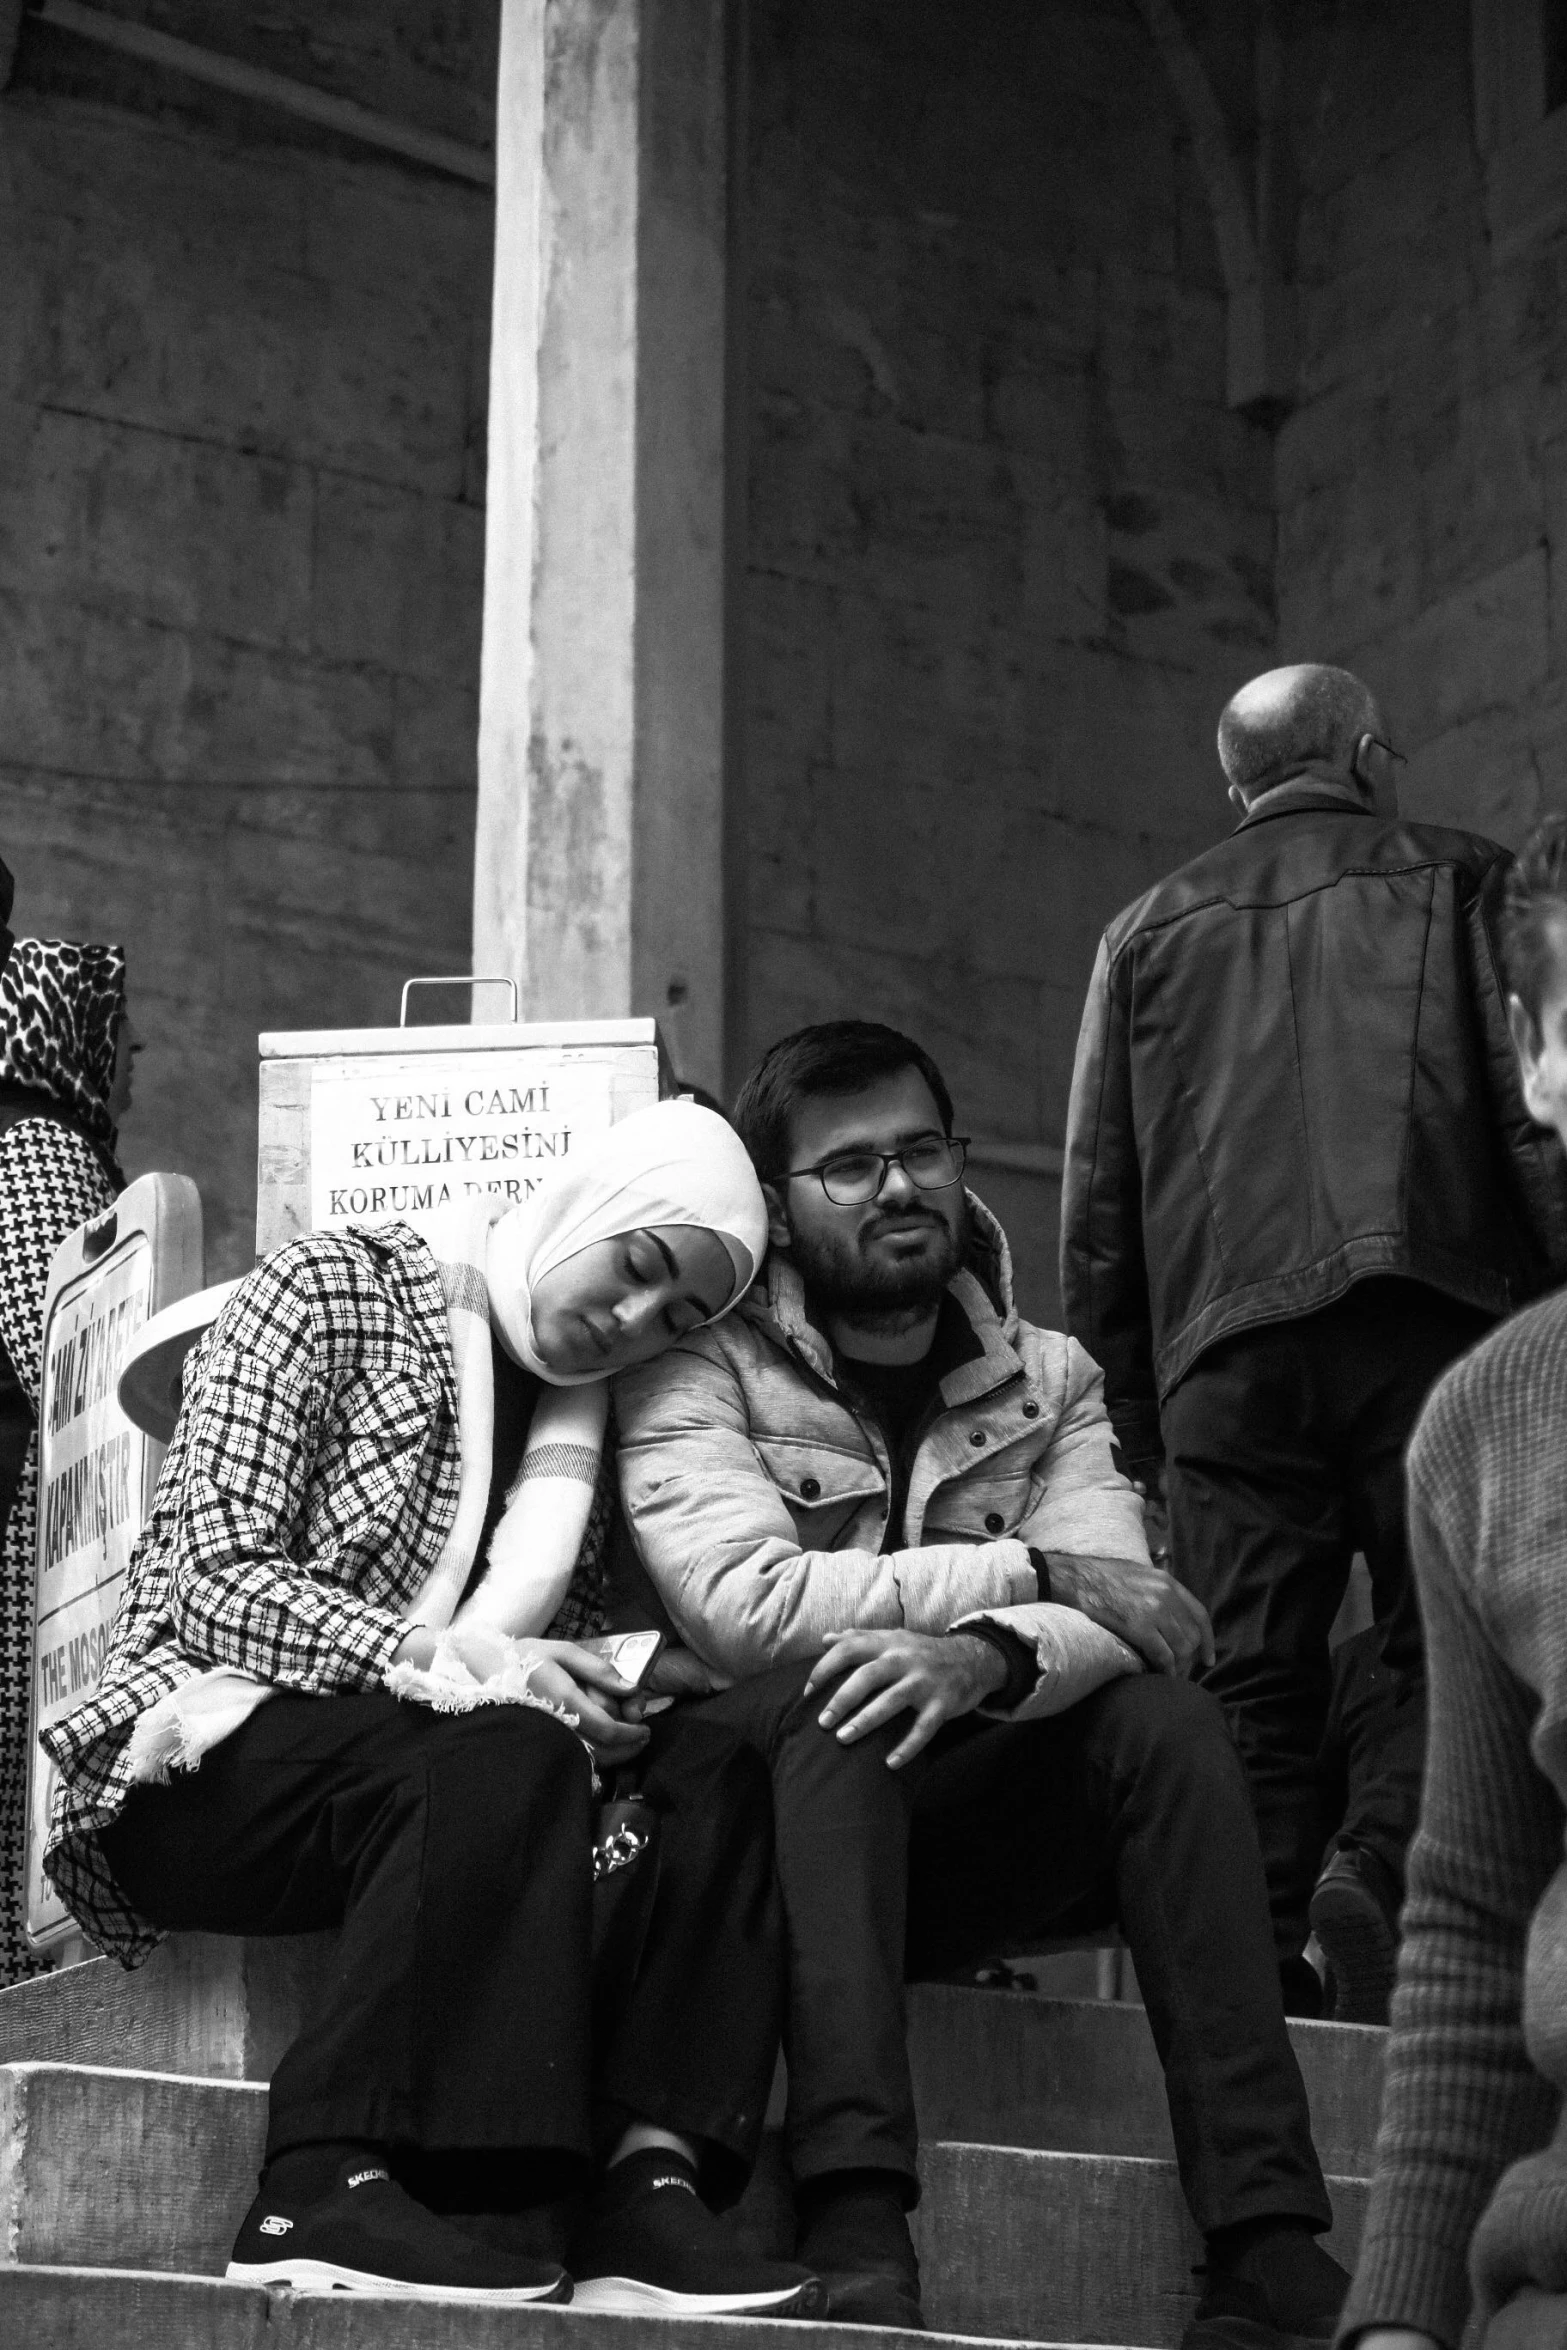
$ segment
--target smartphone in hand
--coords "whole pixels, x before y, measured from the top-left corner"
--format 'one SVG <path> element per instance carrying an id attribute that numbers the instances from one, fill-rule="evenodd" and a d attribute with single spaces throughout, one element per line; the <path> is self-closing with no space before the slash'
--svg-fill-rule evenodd
<path id="1" fill-rule="evenodd" d="M 580 1641 L 577 1645 L 608 1663 L 632 1689 L 639 1688 L 665 1643 L 665 1636 L 658 1630 L 604 1635 Z"/>

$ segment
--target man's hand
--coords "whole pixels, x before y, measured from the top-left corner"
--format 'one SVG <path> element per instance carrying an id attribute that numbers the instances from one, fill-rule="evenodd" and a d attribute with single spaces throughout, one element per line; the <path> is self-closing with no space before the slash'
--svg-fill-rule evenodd
<path id="1" fill-rule="evenodd" d="M 1206 1608 L 1163 1567 L 1130 1560 L 1051 1552 L 1047 1556 L 1052 1589 L 1063 1601 L 1119 1635 L 1157 1671 L 1176 1675 L 1188 1673 L 1197 1662 L 1210 1666 L 1214 1660 L 1213 1636 Z"/>
<path id="2" fill-rule="evenodd" d="M 638 1694 L 691 1698 L 710 1695 L 730 1686 L 730 1681 L 719 1675 L 692 1652 L 683 1648 L 664 1648 L 638 1686 Z"/>
<path id="3" fill-rule="evenodd" d="M 908 1710 L 916 1714 L 914 1725 L 886 1758 L 895 1769 L 919 1753 L 945 1722 L 972 1711 L 1006 1681 L 1006 1661 L 991 1643 L 967 1634 L 935 1636 L 905 1630 L 847 1631 L 827 1635 L 827 1652 L 813 1669 L 805 1688 L 808 1696 L 846 1674 L 819 1717 L 823 1728 L 836 1729 L 840 1742 L 853 1743 Z"/>

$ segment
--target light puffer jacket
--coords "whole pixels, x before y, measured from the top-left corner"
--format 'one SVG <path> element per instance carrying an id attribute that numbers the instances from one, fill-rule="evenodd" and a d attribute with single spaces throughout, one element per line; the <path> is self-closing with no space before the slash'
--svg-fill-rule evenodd
<path id="1" fill-rule="evenodd" d="M 1029 1550 L 1148 1561 L 1140 1498 L 1114 1465 L 1098 1367 L 1075 1341 L 1022 1321 L 1013 1304 L 1010 1258 L 1002 1228 L 970 1193 L 972 1249 L 949 1289 L 973 1333 L 973 1354 L 941 1379 L 942 1406 L 917 1443 L 904 1513 L 905 1547 L 885 1553 L 892 1469 L 880 1427 L 855 1413 L 835 1379 L 831 1347 L 808 1319 L 802 1282 L 789 1257 L 774 1250 L 763 1281 L 735 1314 L 615 1381 L 622 1500 L 639 1552 L 682 1639 L 719 1673 L 743 1679 L 783 1661 L 815 1658 L 831 1630 L 905 1627 L 936 1634 L 977 1613 L 997 1618 L 1035 1645 L 1041 1679 L 1013 1718 L 1052 1711 L 1114 1675 L 1141 1668 L 1130 1648 L 1071 1609 L 1041 1601 Z"/>

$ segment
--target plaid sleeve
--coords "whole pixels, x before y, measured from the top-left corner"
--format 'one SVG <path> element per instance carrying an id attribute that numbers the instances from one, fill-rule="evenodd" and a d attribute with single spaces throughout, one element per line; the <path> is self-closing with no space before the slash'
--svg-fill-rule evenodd
<path id="1" fill-rule="evenodd" d="M 179 1647 L 193 1658 L 246 1670 L 280 1686 L 314 1694 L 376 1686 L 404 1633 L 396 1613 L 360 1599 L 330 1574 L 315 1576 L 288 1554 L 287 1532 L 299 1522 L 305 1487 L 322 1440 L 332 1396 L 310 1291 L 263 1266 L 211 1333 L 195 1388 L 182 1411 L 182 1446 L 169 1582 L 170 1618 Z M 405 1428 L 394 1419 L 380 1432 L 381 1446 L 393 1452 L 422 1445 L 426 1429 L 410 1414 Z"/>

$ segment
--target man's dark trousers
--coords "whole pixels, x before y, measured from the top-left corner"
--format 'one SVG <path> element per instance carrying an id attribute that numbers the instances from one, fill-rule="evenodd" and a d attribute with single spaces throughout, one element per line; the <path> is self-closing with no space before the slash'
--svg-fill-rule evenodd
<path id="1" fill-rule="evenodd" d="M 667 1735 L 644 1785 L 662 1815 L 658 1884 L 635 1982 L 595 2034 L 591 1968 L 594 1802 L 588 1755 L 573 1731 L 541 1709 L 500 1705 L 449 1716 L 378 1693 L 316 1697 L 280 1692 L 188 1774 L 135 1790 L 101 1843 L 118 1882 L 141 1911 L 169 1929 L 268 1935 L 342 1927 L 329 1984 L 271 2081 L 267 2158 L 300 2143 L 350 2138 L 390 2149 L 409 2188 L 441 2208 L 493 2209 L 579 2184 L 589 2157 L 633 2115 L 690 2135 L 702 2145 L 707 2190 L 722 2199 L 741 2187 L 759 2138 L 777 2047 L 784 1977 L 766 1779 L 753 1752 L 715 1726 L 684 1722 Z"/>
<path id="2" fill-rule="evenodd" d="M 826 1693 L 803 1698 L 804 1667 L 786 1665 L 697 1705 L 753 1740 L 772 1766 L 776 1846 L 790 1956 L 788 2143 L 797 2181 L 861 2167 L 901 2172 L 915 2197 L 915 2122 L 904 2029 L 903 1977 L 942 1974 L 1049 1933 L 1121 1922 L 1166 2077 L 1181 2184 L 1202 2231 L 1255 2217 L 1298 2215 L 1325 2227 L 1331 2215 L 1311 2139 L 1306 2095 L 1284 2023 L 1246 1782 L 1219 1707 L 1185 1682 L 1147 1674 L 1117 1680 L 1059 1717 L 1019 1725 L 967 1717 L 946 1727 L 916 1761 L 893 1772 L 885 1760 L 909 1719 L 846 1747 L 817 1721 Z"/>
<path id="3" fill-rule="evenodd" d="M 1331 1680 L 1328 1639 L 1357 1549 L 1366 1554 L 1385 1661 L 1402 1678 L 1411 1709 L 1424 1702 L 1420 1633 L 1405 1536 L 1403 1455 L 1422 1404 L 1441 1371 L 1491 1326 L 1491 1318 L 1419 1283 L 1386 1277 L 1364 1280 L 1318 1313 L 1236 1334 L 1204 1353 L 1162 1406 L 1175 1571 L 1210 1610 L 1218 1655 L 1205 1683 L 1226 1709 L 1250 1778 L 1279 1958 L 1298 1956 L 1307 1938 L 1307 1909 L 1324 1844 L 1316 1765 L 1327 1719 Z M 1380 1772 L 1361 1757 L 1354 1813 L 1340 1829 L 1339 1845 L 1403 1851 L 1416 1825 L 1419 1790 L 1403 1759 L 1407 1740 L 1391 1716 L 1388 1769 Z"/>

